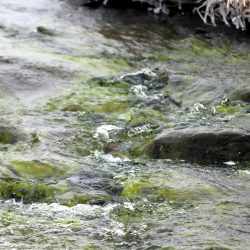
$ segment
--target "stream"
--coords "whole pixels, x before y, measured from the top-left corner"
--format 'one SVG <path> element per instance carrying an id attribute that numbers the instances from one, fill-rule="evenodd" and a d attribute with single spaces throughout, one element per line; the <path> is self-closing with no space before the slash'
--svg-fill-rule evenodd
<path id="1" fill-rule="evenodd" d="M 250 248 L 250 160 L 225 158 L 222 162 L 204 161 L 196 157 L 186 160 L 181 157 L 153 157 L 149 149 L 153 139 L 164 131 L 176 131 L 200 127 L 243 130 L 250 134 L 250 50 L 249 35 L 223 26 L 215 27 L 203 25 L 197 17 L 187 15 L 168 18 L 134 10 L 96 9 L 85 8 L 70 1 L 50 0 L 25 1 L 21 0 L 0 0 L 0 249 L 70 249 L 74 250 L 107 249 L 166 249 L 246 250 Z"/>

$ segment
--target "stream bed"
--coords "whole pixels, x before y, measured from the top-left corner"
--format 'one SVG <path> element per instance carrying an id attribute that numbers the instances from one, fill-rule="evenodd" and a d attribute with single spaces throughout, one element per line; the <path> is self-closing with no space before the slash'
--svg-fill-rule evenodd
<path id="1" fill-rule="evenodd" d="M 249 140 L 236 142 L 237 152 L 225 142 L 213 151 L 203 153 L 204 143 L 199 141 L 196 149 L 190 148 L 189 140 L 181 142 L 182 152 L 177 152 L 176 144 L 171 145 L 171 154 L 162 151 L 152 153 L 154 138 L 170 131 L 174 143 L 179 131 L 187 131 L 191 134 L 201 128 L 222 135 L 226 133 L 229 138 L 249 138 L 250 128 L 250 73 L 249 69 L 250 53 L 249 35 L 223 26 L 218 28 L 203 25 L 199 19 L 189 16 L 176 16 L 168 18 L 134 10 L 96 9 L 84 8 L 69 1 L 51 0 L 40 0 L 32 1 L 16 0 L 8 1 L 0 0 L 0 249 L 160 249 L 247 250 L 250 246 L 250 175 Z"/>

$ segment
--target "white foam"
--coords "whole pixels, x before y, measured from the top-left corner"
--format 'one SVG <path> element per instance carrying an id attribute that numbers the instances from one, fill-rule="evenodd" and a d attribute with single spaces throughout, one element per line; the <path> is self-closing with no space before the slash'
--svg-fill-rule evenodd
<path id="1" fill-rule="evenodd" d="M 95 132 L 94 137 L 94 138 L 98 138 L 102 139 L 109 140 L 110 137 L 109 132 L 114 131 L 118 131 L 122 129 L 117 126 L 113 125 L 102 125 L 98 127 L 97 128 Z"/>

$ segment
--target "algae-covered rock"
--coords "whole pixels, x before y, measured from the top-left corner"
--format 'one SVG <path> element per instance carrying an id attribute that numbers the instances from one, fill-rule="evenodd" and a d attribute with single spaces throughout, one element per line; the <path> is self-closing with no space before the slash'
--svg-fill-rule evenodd
<path id="1" fill-rule="evenodd" d="M 17 142 L 19 138 L 19 136 L 17 130 L 15 128 L 11 127 L 0 126 L 0 144 L 13 144 Z"/>
<path id="2" fill-rule="evenodd" d="M 219 194 L 216 189 L 204 183 L 199 180 L 194 181 L 194 179 L 187 175 L 183 175 L 184 181 L 180 183 L 181 174 L 174 174 L 167 176 L 159 176 L 156 178 L 152 177 L 134 178 L 127 179 L 124 183 L 124 188 L 122 194 L 121 194 L 123 199 L 131 201 L 140 200 L 146 200 L 151 202 L 156 203 L 168 202 L 175 206 L 183 205 L 188 203 L 197 202 L 203 200 L 211 200 L 219 196 Z"/>
<path id="3" fill-rule="evenodd" d="M 51 202 L 54 200 L 54 196 L 56 191 L 57 190 L 55 186 L 51 185 L 47 185 L 43 183 L 26 182 L 15 179 L 2 179 L 0 182 L 0 195 L 2 199 L 14 199 L 17 201 L 21 201 L 21 200 L 26 203 L 35 202 Z"/>
<path id="4" fill-rule="evenodd" d="M 18 176 L 32 178 L 36 178 L 34 179 L 41 178 L 57 178 L 63 175 L 64 173 L 65 172 L 53 166 L 46 163 L 41 162 L 37 160 L 32 160 L 34 161 L 16 161 L 12 162 L 11 166 L 11 170 L 15 172 Z"/>
<path id="5" fill-rule="evenodd" d="M 204 163 L 221 163 L 229 161 L 233 161 L 242 162 L 250 160 L 250 133 L 242 129 L 231 128 L 209 127 L 203 126 L 205 127 L 198 127 L 182 129 L 179 130 L 165 131 L 156 137 L 151 144 L 148 151 L 149 155 L 154 158 L 168 158 L 178 160 L 182 159 L 193 162 Z"/>

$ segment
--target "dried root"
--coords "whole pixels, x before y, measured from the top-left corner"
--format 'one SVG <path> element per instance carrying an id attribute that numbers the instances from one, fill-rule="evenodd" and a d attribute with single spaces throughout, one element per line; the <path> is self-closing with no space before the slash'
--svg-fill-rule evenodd
<path id="1" fill-rule="evenodd" d="M 246 28 L 246 22 L 250 22 L 250 0 L 208 0 L 202 1 L 204 0 L 200 0 L 197 2 L 201 5 L 195 9 L 205 23 L 209 23 L 208 19 L 210 19 L 211 23 L 216 26 L 216 19 L 218 18 L 222 20 L 225 24 L 229 26 L 230 24 L 230 20 L 237 29 L 241 28 L 243 30 L 247 29 Z"/>
<path id="2" fill-rule="evenodd" d="M 169 3 L 176 3 L 181 10 L 182 4 L 187 3 L 192 4 L 195 6 L 199 6 L 194 9 L 205 23 L 210 23 L 216 26 L 216 20 L 221 20 L 227 25 L 233 24 L 237 29 L 241 28 L 242 30 L 246 30 L 246 22 L 250 23 L 250 0 L 131 0 L 135 2 L 147 3 L 155 8 L 151 9 L 156 13 L 163 13 L 168 14 L 168 7 Z M 110 0 L 104 0 L 105 4 Z"/>

